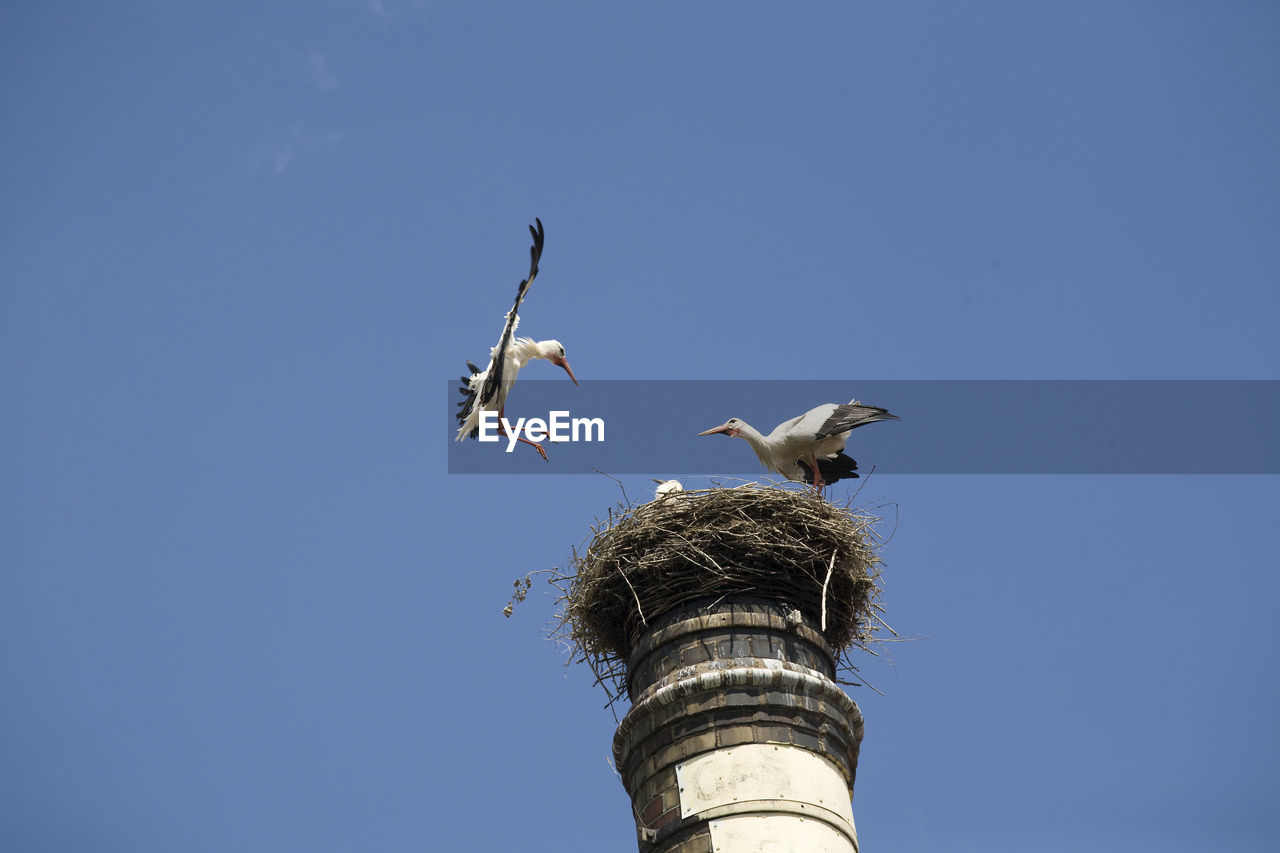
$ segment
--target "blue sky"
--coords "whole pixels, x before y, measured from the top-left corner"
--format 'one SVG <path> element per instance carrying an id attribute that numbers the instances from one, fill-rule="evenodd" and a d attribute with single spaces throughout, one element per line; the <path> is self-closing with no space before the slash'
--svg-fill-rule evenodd
<path id="1" fill-rule="evenodd" d="M 1270 3 L 664 4 L 365 2 L 203 4 L 7 4 L 0 15 L 0 368 L 8 415 L 0 421 L 0 684 L 0 848 L 17 851 L 634 850 L 630 806 L 607 761 L 615 723 L 598 688 L 543 638 L 554 608 L 541 586 L 509 621 L 500 615 L 516 577 L 563 562 L 620 493 L 604 476 L 448 476 L 442 383 L 492 346 L 527 257 L 527 223 L 540 216 L 548 232 L 542 273 L 523 313 L 522 332 L 562 340 L 579 379 L 848 379 L 964 379 L 1277 379 L 1280 180 L 1280 14 Z M 1267 850 L 1280 829 L 1275 708 L 1280 697 L 1275 476 L 900 476 L 874 475 L 859 500 L 896 503 L 896 531 L 884 554 L 887 618 L 904 634 L 924 636 L 865 667 L 882 694 L 854 691 L 868 721 L 853 809 L 867 850 Z M 647 494 L 647 476 L 626 476 L 631 495 Z"/>

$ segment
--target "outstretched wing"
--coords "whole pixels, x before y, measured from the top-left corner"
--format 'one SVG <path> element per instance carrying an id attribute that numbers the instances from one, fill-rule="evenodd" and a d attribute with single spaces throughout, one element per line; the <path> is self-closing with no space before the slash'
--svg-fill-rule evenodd
<path id="1" fill-rule="evenodd" d="M 468 418 L 476 404 L 476 400 L 478 393 L 475 380 L 481 370 L 474 363 L 467 361 L 467 367 L 470 373 L 460 377 L 461 386 L 459 390 L 464 398 L 457 404 L 459 408 L 456 417 L 460 426 L 465 426 Z M 472 437 L 478 434 L 478 430 L 472 430 Z"/>
<path id="2" fill-rule="evenodd" d="M 851 403 L 836 406 L 831 414 L 816 432 L 814 438 L 819 439 L 839 434 L 870 423 L 889 420 L 899 420 L 897 416 L 890 413 L 884 408 Z"/>
<path id="3" fill-rule="evenodd" d="M 544 232 L 541 220 L 535 217 L 536 228 L 529 226 L 533 241 L 531 248 L 531 262 L 528 277 L 521 281 L 512 308 L 506 316 L 506 323 L 498 344 L 491 357 L 486 378 L 475 405 L 485 405 L 496 397 L 502 385 L 506 352 L 518 323 L 518 312 L 525 297 L 539 270 L 539 263 L 544 243 Z"/>

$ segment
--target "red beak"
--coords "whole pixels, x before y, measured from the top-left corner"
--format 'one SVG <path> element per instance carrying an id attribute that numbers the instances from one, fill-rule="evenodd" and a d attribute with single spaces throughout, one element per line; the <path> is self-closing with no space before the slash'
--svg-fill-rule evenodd
<path id="1" fill-rule="evenodd" d="M 703 436 L 715 434 L 724 434 L 732 436 L 736 433 L 727 423 L 720 426 L 699 433 L 698 436 Z"/>
<path id="2" fill-rule="evenodd" d="M 579 385 L 571 368 L 566 360 L 562 358 L 552 358 L 551 361 L 565 370 L 575 385 Z"/>

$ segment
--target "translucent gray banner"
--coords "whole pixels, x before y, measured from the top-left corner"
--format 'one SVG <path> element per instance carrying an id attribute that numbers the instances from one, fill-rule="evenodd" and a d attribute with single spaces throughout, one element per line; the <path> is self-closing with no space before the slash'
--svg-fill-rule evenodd
<path id="1" fill-rule="evenodd" d="M 846 450 L 864 474 L 873 467 L 881 474 L 1280 474 L 1280 380 L 1159 381 L 851 380 L 763 381 L 739 380 L 584 380 L 576 387 L 566 379 L 520 380 L 507 399 L 506 417 L 514 426 L 521 417 L 552 421 L 566 441 L 543 442 L 550 461 L 543 462 L 533 447 L 518 444 L 508 453 L 508 440 L 454 442 L 457 422 L 449 420 L 448 472 L 454 474 L 613 474 L 758 476 L 764 471 L 745 441 L 718 435 L 700 437 L 696 434 L 737 416 L 763 432 L 822 403 L 860 402 L 889 409 L 902 420 L 870 424 L 851 433 Z M 449 385 L 449 413 L 460 398 L 455 381 Z M 573 421 L 578 420 L 577 441 L 573 440 Z"/>

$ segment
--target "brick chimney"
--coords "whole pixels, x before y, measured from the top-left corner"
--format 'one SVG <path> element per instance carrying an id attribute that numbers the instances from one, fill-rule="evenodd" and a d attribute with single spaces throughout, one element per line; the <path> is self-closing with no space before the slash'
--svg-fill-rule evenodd
<path id="1" fill-rule="evenodd" d="M 864 720 L 855 702 L 833 681 L 837 664 L 828 643 L 807 617 L 780 601 L 750 596 L 732 596 L 722 600 L 685 603 L 653 621 L 631 654 L 626 671 L 632 706 L 616 731 L 613 748 L 615 762 L 633 805 L 641 853 L 742 853 L 764 850 L 803 853 L 844 853 L 859 849 L 850 805 Z"/>

